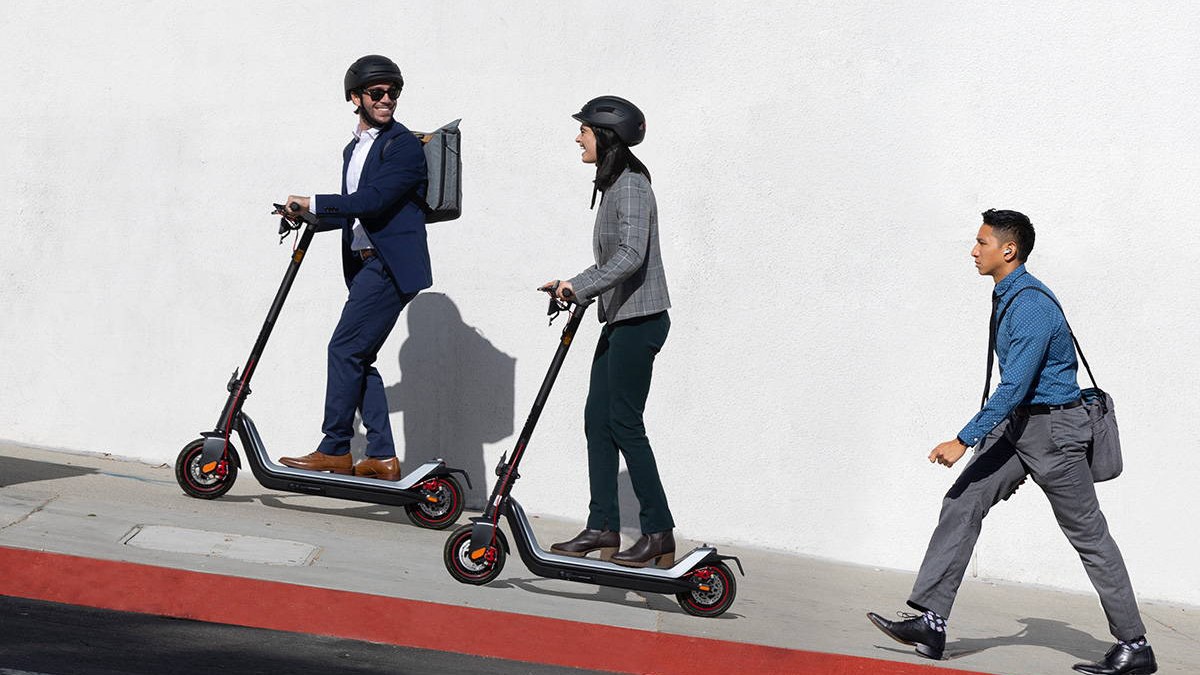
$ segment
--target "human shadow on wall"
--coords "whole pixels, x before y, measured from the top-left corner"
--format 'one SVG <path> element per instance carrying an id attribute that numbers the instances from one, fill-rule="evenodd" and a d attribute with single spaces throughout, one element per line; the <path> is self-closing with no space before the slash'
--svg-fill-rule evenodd
<path id="1" fill-rule="evenodd" d="M 618 475 L 618 502 L 621 521 L 621 532 L 636 539 L 641 536 L 640 517 L 639 519 L 640 505 L 633 488 L 627 469 L 622 468 Z"/>
<path id="2" fill-rule="evenodd" d="M 496 348 L 476 329 L 463 321 L 460 311 L 447 295 L 437 293 L 422 293 L 405 308 L 408 325 L 408 337 L 399 350 L 400 381 L 386 388 L 391 412 L 403 412 L 404 444 L 404 465 L 407 470 L 433 457 L 442 457 L 449 467 L 466 470 L 474 486 L 469 488 L 464 484 L 466 508 L 480 509 L 486 501 L 491 470 L 485 466 L 483 444 L 497 442 L 511 436 L 514 429 L 515 359 Z"/>

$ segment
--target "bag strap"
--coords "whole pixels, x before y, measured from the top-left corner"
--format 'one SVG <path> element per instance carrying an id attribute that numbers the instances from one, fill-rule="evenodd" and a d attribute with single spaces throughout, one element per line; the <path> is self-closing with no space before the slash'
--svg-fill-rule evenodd
<path id="1" fill-rule="evenodd" d="M 424 197 L 419 194 L 415 186 L 410 192 L 409 197 L 411 201 L 415 204 L 428 216 L 433 210 Z M 393 136 L 386 141 L 380 153 L 380 161 L 383 161 L 383 155 L 397 138 Z M 429 141 L 433 134 L 424 134 L 420 132 L 413 132 L 417 139 L 423 144 Z"/>
<path id="2" fill-rule="evenodd" d="M 1062 314 L 1075 349 L 1094 387 L 1098 389 L 1096 381 L 1078 340 L 1072 330 L 1061 305 L 1051 294 L 1037 286 L 1028 286 L 1021 289 L 1006 303 L 998 316 L 995 311 L 999 303 L 999 297 L 994 297 L 992 313 L 989 329 L 989 341 L 987 365 L 987 373 L 981 403 L 981 409 L 985 406 L 990 392 L 990 384 L 994 362 L 997 331 L 1008 310 L 1020 294 L 1028 290 L 1034 290 L 1041 293 L 1051 300 L 1058 308 Z"/>

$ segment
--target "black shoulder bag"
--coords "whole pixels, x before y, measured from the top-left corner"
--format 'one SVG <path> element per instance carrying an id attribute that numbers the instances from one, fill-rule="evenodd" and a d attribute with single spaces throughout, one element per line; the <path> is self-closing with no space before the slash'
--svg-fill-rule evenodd
<path id="1" fill-rule="evenodd" d="M 989 394 L 996 342 L 996 332 L 1010 306 L 1023 291 L 1035 290 L 1049 297 L 1062 313 L 1076 351 L 1092 383 L 1092 387 L 1081 391 L 1083 403 L 1088 414 L 1093 434 L 1093 439 L 1087 455 L 1094 482 L 1101 482 L 1113 479 L 1122 473 L 1123 463 L 1113 397 L 1098 387 L 1086 358 L 1061 306 L 1055 298 L 1040 288 L 1031 285 L 1018 291 L 997 317 L 994 308 L 990 328 L 987 374 L 981 407 L 985 404 Z"/>

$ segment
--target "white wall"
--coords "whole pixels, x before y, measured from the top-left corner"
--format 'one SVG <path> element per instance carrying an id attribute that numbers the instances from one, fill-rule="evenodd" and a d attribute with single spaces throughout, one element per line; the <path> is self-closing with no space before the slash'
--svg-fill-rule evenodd
<path id="1" fill-rule="evenodd" d="M 1199 6 L 1189 3 L 842 3 L 359 3 L 354 13 L 333 2 L 81 3 L 9 0 L 0 11 L 0 201 L 6 214 L 0 251 L 0 438 L 167 462 L 219 413 L 229 372 L 245 358 L 286 261 L 268 204 L 289 194 L 337 190 L 340 152 L 354 121 L 340 89 L 344 68 L 361 53 L 384 52 L 400 62 L 408 81 L 398 117 L 419 130 L 463 117 L 467 214 L 459 221 L 430 227 L 436 286 L 473 332 L 452 344 L 491 345 L 502 422 L 474 452 L 489 469 L 514 440 L 556 342 L 535 285 L 590 263 L 589 168 L 579 163 L 570 113 L 595 94 L 616 93 L 636 101 L 649 115 L 649 135 L 638 153 L 653 171 L 673 302 L 673 331 L 658 363 L 646 419 L 681 534 L 710 541 L 759 545 L 867 564 L 915 570 L 954 472 L 926 463 L 925 454 L 972 416 L 981 386 L 990 280 L 976 276 L 968 255 L 981 210 L 1010 207 L 1031 214 L 1040 235 L 1029 267 L 1059 293 L 1105 387 L 1117 396 L 1127 459 L 1126 476 L 1098 490 L 1141 597 L 1200 603 L 1196 534 L 1198 303 L 1193 195 L 1200 176 Z M 324 381 L 324 346 L 345 296 L 332 234 L 314 245 L 255 381 L 249 405 L 274 455 L 307 453 L 318 440 Z M 589 317 L 531 447 L 518 494 L 531 511 L 582 518 L 587 506 L 581 407 L 597 324 Z M 1087 579 L 1035 486 L 1028 485 L 989 516 L 973 570 L 979 575 L 1086 590 Z M 425 367 L 423 385 L 439 402 L 406 422 L 431 438 L 477 418 L 454 404 L 478 379 L 437 341 L 435 329 L 422 342 L 447 375 L 440 383 Z M 379 358 L 385 380 L 395 386 L 410 328 L 403 319 Z M 406 447 L 411 460 L 458 449 Z M 393 416 L 398 443 L 405 443 L 405 412 Z M 505 383 L 502 357 L 516 359 Z"/>

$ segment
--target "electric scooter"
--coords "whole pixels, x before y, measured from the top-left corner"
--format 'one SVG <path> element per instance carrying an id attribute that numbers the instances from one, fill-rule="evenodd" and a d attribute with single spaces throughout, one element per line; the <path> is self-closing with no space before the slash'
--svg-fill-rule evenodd
<path id="1" fill-rule="evenodd" d="M 499 526 L 500 516 L 506 517 L 522 561 L 529 570 L 538 576 L 653 593 L 673 594 L 685 612 L 700 617 L 717 617 L 733 604 L 736 593 L 735 578 L 725 560 L 733 560 L 744 575 L 740 560 L 733 556 L 720 555 L 715 548 L 706 544 L 685 554 L 669 568 L 627 567 L 604 560 L 585 557 L 573 557 L 546 551 L 540 547 L 524 510 L 511 494 L 515 481 L 519 478 L 518 467 L 586 309 L 586 304 L 559 301 L 552 293 L 549 312 L 551 323 L 560 312 L 569 311 L 569 319 L 563 330 L 559 345 L 510 458 L 505 454 L 496 467 L 497 481 L 483 516 L 470 518 L 471 524 L 461 526 L 451 533 L 444 546 L 443 561 L 451 576 L 463 584 L 484 585 L 498 578 L 510 549 L 508 540 Z"/>
<path id="2" fill-rule="evenodd" d="M 463 490 L 454 474 L 461 474 L 470 488 L 470 479 L 464 470 L 448 468 L 441 459 L 430 460 L 396 481 L 296 469 L 271 462 L 254 422 L 242 409 L 246 398 L 251 392 L 249 384 L 315 232 L 324 228 L 314 214 L 299 211 L 299 204 L 291 203 L 287 212 L 282 205 L 274 204 L 280 217 L 280 244 L 293 232 L 297 233 L 296 243 L 283 279 L 262 328 L 240 375 L 236 369 L 227 384 L 229 395 L 215 427 L 183 447 L 175 462 L 175 478 L 186 494 L 195 498 L 214 499 L 224 495 L 234 484 L 242 460 L 230 438 L 235 431 L 247 454 L 251 470 L 259 483 L 268 489 L 394 506 L 403 506 L 408 517 L 417 526 L 433 529 L 444 529 L 455 523 L 463 509 Z"/>

